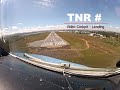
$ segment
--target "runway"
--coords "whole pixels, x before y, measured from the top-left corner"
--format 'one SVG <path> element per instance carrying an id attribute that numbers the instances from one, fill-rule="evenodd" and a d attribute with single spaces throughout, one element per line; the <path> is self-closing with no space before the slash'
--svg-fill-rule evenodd
<path id="1" fill-rule="evenodd" d="M 43 40 L 35 41 L 28 44 L 30 48 L 31 47 L 42 47 L 53 48 L 65 46 L 70 44 L 69 43 L 63 39 L 54 32 L 52 32 Z"/>

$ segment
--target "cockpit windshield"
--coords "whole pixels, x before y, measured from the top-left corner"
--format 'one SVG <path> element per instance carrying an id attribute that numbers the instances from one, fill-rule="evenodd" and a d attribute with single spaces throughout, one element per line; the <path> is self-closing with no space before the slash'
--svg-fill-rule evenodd
<path id="1" fill-rule="evenodd" d="M 9 54 L 23 61 L 36 66 L 50 70 L 58 72 L 76 75 L 80 76 L 81 75 L 96 77 L 104 77 L 110 76 L 114 74 L 119 74 L 120 60 L 120 0 L 81 0 L 24 0 L 0 0 L 0 11 L 1 9 L 0 18 L 0 34 L 1 38 L 0 45 L 0 50 L 1 56 L 7 55 Z M 92 90 L 94 89 L 89 88 L 87 89 L 79 89 L 82 90 Z M 99 88 L 95 90 L 106 90 L 108 89 L 103 89 Z"/>

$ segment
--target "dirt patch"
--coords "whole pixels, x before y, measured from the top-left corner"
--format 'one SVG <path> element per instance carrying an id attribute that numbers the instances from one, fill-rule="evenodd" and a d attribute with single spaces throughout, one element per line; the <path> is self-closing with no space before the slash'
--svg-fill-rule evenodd
<path id="1" fill-rule="evenodd" d="M 70 46 L 63 46 L 65 47 L 53 48 L 29 48 L 29 52 L 31 53 L 35 53 L 38 54 L 52 57 L 62 59 L 71 59 L 71 61 L 73 57 L 74 58 L 81 57 L 83 55 L 77 50 L 70 49 Z"/>

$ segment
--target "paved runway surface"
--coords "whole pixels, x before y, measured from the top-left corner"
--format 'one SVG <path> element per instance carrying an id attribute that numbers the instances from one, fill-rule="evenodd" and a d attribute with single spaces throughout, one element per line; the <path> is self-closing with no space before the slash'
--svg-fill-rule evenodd
<path id="1" fill-rule="evenodd" d="M 68 42 L 64 40 L 54 32 L 52 32 L 43 40 L 37 41 L 30 43 L 29 44 L 30 47 L 49 47 L 47 48 L 54 47 L 52 48 L 56 47 L 59 47 L 69 45 L 69 43 Z"/>
<path id="2" fill-rule="evenodd" d="M 50 71 L 40 68 L 34 66 L 21 61 L 11 56 L 6 56 L 8 57 L 1 57 L 0 60 L 0 90 L 114 90 L 113 87 L 114 84 L 111 82 L 105 79 L 99 79 L 78 77 L 69 75 L 64 76 L 63 74 L 58 73 Z M 97 88 L 95 89 L 88 89 L 90 88 Z M 115 89 L 118 90 L 120 89 Z M 106 89 L 103 89 L 104 88 Z"/>

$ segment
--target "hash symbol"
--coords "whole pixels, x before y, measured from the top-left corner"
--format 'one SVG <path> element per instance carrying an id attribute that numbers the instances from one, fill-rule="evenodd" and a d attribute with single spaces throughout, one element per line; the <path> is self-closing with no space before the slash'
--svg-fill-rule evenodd
<path id="1" fill-rule="evenodd" d="M 98 14 L 95 15 L 95 21 L 98 22 L 101 20 L 101 14 L 96 13 Z"/>

